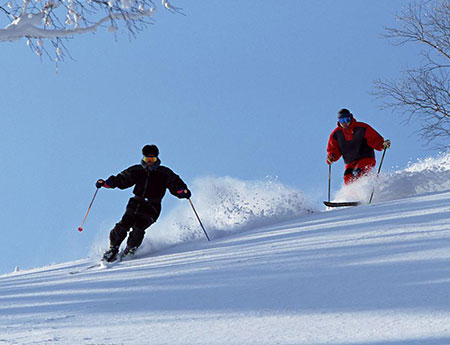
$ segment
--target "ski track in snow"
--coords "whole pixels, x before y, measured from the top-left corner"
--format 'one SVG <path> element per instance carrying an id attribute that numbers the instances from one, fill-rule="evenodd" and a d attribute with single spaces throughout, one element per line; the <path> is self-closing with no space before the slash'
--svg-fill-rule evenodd
<path id="1" fill-rule="evenodd" d="M 275 202 L 264 196 L 261 208 L 249 197 L 258 186 L 237 184 L 233 179 L 214 179 L 210 182 L 224 191 L 219 201 L 207 196 L 207 190 L 199 199 L 199 209 L 206 209 L 206 202 L 217 210 L 230 210 L 221 215 L 221 227 L 212 228 L 213 242 L 207 243 L 197 231 L 173 225 L 165 242 L 162 232 L 151 236 L 156 244 L 147 244 L 135 260 L 122 262 L 108 269 L 95 268 L 70 275 L 92 264 L 92 260 L 86 259 L 2 275 L 0 279 L 0 344 L 106 344 L 110 345 L 129 344 L 224 344 L 397 345 L 450 345 L 450 192 L 447 187 L 447 156 L 411 165 L 408 169 L 390 174 L 391 178 L 367 179 L 349 190 L 341 189 L 335 196 L 365 194 L 368 185 L 377 187 L 375 204 L 310 214 L 311 207 L 299 193 L 276 184 L 278 192 Z M 235 201 L 229 197 L 230 190 L 239 190 L 239 202 L 247 201 L 247 208 L 235 211 Z M 219 216 L 206 214 L 206 221 L 210 225 Z M 177 224 L 172 214 L 165 222 Z M 296 209 L 293 200 L 302 204 Z"/>

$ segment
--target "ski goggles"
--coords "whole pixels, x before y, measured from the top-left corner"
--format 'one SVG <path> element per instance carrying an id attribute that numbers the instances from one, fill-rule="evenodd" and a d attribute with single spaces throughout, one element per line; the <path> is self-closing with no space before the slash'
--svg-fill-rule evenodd
<path id="1" fill-rule="evenodd" d="M 154 163 L 158 160 L 158 157 L 154 156 L 149 156 L 151 157 L 145 156 L 144 155 L 143 160 L 146 164 L 147 163 L 151 162 Z"/>
<path id="2" fill-rule="evenodd" d="M 338 118 L 339 123 L 344 124 L 350 123 L 351 121 L 351 117 L 340 117 L 342 118 Z"/>

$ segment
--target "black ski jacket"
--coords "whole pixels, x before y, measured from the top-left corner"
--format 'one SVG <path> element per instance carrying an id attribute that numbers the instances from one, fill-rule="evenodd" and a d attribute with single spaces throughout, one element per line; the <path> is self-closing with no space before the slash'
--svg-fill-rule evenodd
<path id="1" fill-rule="evenodd" d="M 328 155 L 333 155 L 335 160 L 338 160 L 342 154 L 345 164 L 349 164 L 358 160 L 365 158 L 370 158 L 375 159 L 374 149 L 381 151 L 384 147 L 383 144 L 384 138 L 369 125 L 365 123 L 356 121 L 354 117 L 348 129 L 344 129 L 338 122 L 336 129 L 331 134 L 328 142 L 327 151 Z"/>
<path id="2" fill-rule="evenodd" d="M 153 167 L 147 167 L 145 163 L 134 165 L 128 168 L 116 175 L 110 176 L 106 181 L 108 187 L 113 188 L 125 189 L 134 186 L 133 192 L 134 196 L 129 201 L 127 205 L 127 212 L 131 212 L 137 214 L 151 215 L 155 222 L 161 211 L 161 202 L 168 188 L 170 193 L 178 197 L 176 192 L 181 189 L 187 189 L 187 187 L 180 177 L 167 167 L 161 165 L 160 159 Z"/>

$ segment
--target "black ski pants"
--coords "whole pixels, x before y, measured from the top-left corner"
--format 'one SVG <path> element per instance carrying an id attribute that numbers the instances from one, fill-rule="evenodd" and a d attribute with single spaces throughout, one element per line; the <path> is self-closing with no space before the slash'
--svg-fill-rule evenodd
<path id="1" fill-rule="evenodd" d="M 110 246 L 120 246 L 127 236 L 129 230 L 130 231 L 127 242 L 127 246 L 132 247 L 139 247 L 144 239 L 145 231 L 150 225 L 154 223 L 152 215 L 137 214 L 133 212 L 127 210 L 121 219 L 110 232 Z"/>

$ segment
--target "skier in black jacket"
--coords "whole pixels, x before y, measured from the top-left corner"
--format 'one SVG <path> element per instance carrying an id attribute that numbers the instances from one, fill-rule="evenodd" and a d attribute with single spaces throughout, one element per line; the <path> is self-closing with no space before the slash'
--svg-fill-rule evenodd
<path id="1" fill-rule="evenodd" d="M 175 197 L 190 199 L 191 193 L 181 178 L 170 169 L 161 165 L 161 161 L 158 157 L 159 151 L 156 145 L 147 145 L 142 148 L 143 158 L 140 164 L 131 166 L 117 175 L 110 176 L 107 180 L 99 179 L 96 183 L 96 187 L 115 188 L 124 189 L 134 186 L 133 192 L 134 196 L 130 198 L 124 214 L 122 218 L 110 232 L 110 249 L 104 253 L 103 260 L 110 262 L 116 260 L 119 250 L 121 244 L 127 236 L 128 231 L 132 229 L 128 237 L 126 249 L 124 250 L 123 257 L 134 255 L 137 249 L 142 243 L 146 229 L 157 220 L 161 211 L 161 202 L 167 188 Z"/>

